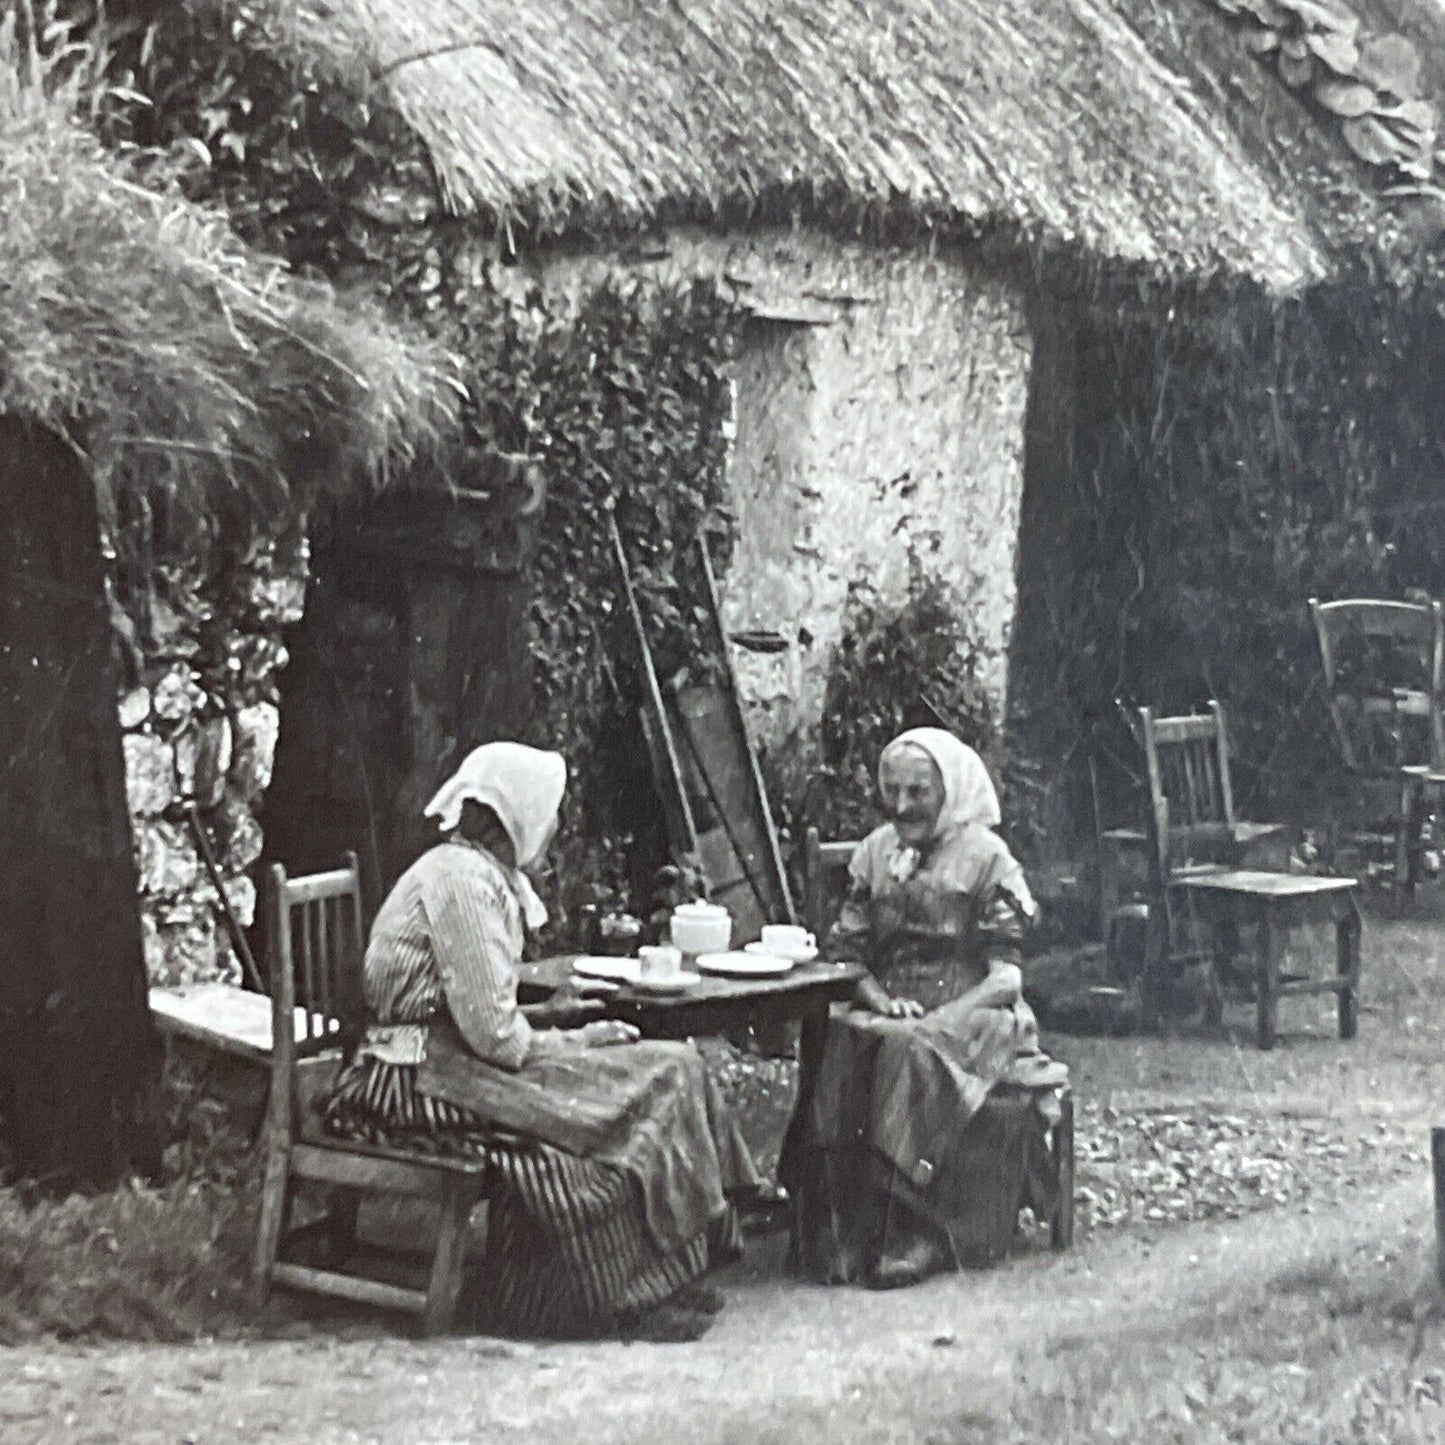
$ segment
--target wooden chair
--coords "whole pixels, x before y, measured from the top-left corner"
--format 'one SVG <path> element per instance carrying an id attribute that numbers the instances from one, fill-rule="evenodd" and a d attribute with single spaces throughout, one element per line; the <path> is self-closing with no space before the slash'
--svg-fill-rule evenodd
<path id="1" fill-rule="evenodd" d="M 1209 966 L 1210 992 L 1206 1014 L 1214 1024 L 1222 1018 L 1222 987 L 1235 943 L 1226 935 L 1199 945 L 1189 906 L 1192 894 L 1181 894 L 1179 884 L 1204 873 L 1236 868 L 1256 850 L 1270 848 L 1278 865 L 1287 834 L 1283 824 L 1244 821 L 1236 817 L 1228 732 L 1223 705 L 1212 699 L 1204 713 L 1159 718 L 1148 706 L 1137 709 L 1137 736 L 1143 754 L 1148 795 L 1145 823 L 1148 838 L 1149 900 L 1145 970 L 1141 1002 L 1146 1025 L 1159 1022 L 1159 989 L 1166 974 L 1200 962 Z"/>
<path id="2" fill-rule="evenodd" d="M 1419 874 L 1425 795 L 1445 791 L 1445 625 L 1440 602 L 1412 603 L 1372 599 L 1348 599 L 1323 603 L 1311 598 L 1308 606 L 1319 646 L 1332 732 L 1351 781 L 1349 830 L 1339 840 L 1358 849 L 1391 877 L 1398 897 L 1408 896 Z"/>
<path id="3" fill-rule="evenodd" d="M 830 880 L 847 869 L 857 845 L 848 841 L 822 841 L 817 827 L 809 827 L 804 835 L 803 888 L 806 925 L 821 943 L 837 916 L 841 890 L 829 886 Z M 1060 1099 L 1060 1118 L 1052 1132 L 1052 1151 L 1059 1182 L 1059 1200 L 1055 1216 L 1050 1222 L 1050 1237 L 1053 1248 L 1060 1250 L 1072 1247 L 1074 1232 L 1075 1128 L 1075 1108 L 1072 1090 L 1065 1086 Z"/>
<path id="4" fill-rule="evenodd" d="M 1146 1015 L 1157 1014 L 1155 987 L 1166 968 L 1197 959 L 1210 969 L 1209 1017 L 1221 1022 L 1225 989 L 1239 945 L 1241 927 L 1254 930 L 1255 946 L 1251 976 L 1260 1047 L 1274 1046 L 1279 998 L 1331 990 L 1339 996 L 1340 1037 L 1350 1039 L 1355 1034 L 1359 980 L 1359 917 L 1353 880 L 1242 866 L 1251 846 L 1283 843 L 1283 825 L 1241 822 L 1234 815 L 1227 732 L 1223 707 L 1212 701 L 1206 713 L 1158 719 L 1148 707 L 1137 710 L 1150 793 L 1149 826 L 1154 899 L 1144 1002 Z M 1282 972 L 1287 935 L 1295 925 L 1328 920 L 1338 930 L 1337 971 L 1326 980 Z M 1203 948 L 1194 943 L 1195 906 L 1202 911 L 1209 936 Z"/>
<path id="5" fill-rule="evenodd" d="M 364 938 L 359 870 L 355 854 L 349 853 L 342 869 L 290 880 L 281 864 L 272 865 L 265 878 L 264 916 L 274 1018 L 270 1097 L 262 1144 L 264 1163 L 262 1198 L 252 1266 L 252 1289 L 259 1308 L 273 1284 L 417 1314 L 425 1334 L 435 1334 L 450 1325 L 460 1290 L 471 1212 L 487 1191 L 488 1169 L 481 1160 L 439 1157 L 365 1146 L 324 1133 L 315 1107 L 359 1033 L 361 1022 L 361 960 Z M 359 1205 L 365 1194 L 425 1200 L 438 1206 L 440 1227 L 425 1288 L 407 1288 L 342 1269 L 354 1249 Z M 328 1269 L 283 1259 L 295 1187 L 303 1182 L 325 1187 L 332 1202 L 323 1227 L 328 1245 Z M 297 1017 L 298 1007 L 307 1024 L 300 1037 L 283 1023 Z"/>
<path id="6" fill-rule="evenodd" d="M 1172 717 L 1157 717 L 1151 708 L 1138 708 L 1139 729 L 1153 818 L 1159 818 L 1162 806 L 1167 804 L 1170 867 L 1201 861 L 1234 864 L 1259 845 L 1282 843 L 1286 832 L 1284 824 L 1243 821 L 1236 816 L 1227 725 L 1222 704 L 1211 700 L 1205 713 Z"/>

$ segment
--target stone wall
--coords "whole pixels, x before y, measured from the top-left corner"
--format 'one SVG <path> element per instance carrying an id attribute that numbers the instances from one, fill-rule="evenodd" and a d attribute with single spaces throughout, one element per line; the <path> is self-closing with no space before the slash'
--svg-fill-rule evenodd
<path id="1" fill-rule="evenodd" d="M 134 632 L 131 675 L 119 704 L 128 792 L 140 878 L 143 938 L 149 983 L 240 982 L 240 965 L 231 946 L 217 890 L 210 880 L 188 820 L 188 805 L 197 806 L 231 907 L 244 928 L 254 921 L 256 902 L 255 868 L 263 844 L 258 809 L 270 779 L 279 730 L 279 673 L 288 660 L 280 629 L 301 618 L 309 557 L 304 540 L 282 544 L 270 539 L 223 566 L 157 566 L 145 591 L 123 601 Z"/>
<path id="2" fill-rule="evenodd" d="M 1031 348 L 1019 297 L 1008 284 L 973 276 L 958 262 L 916 253 L 841 251 L 821 258 L 780 249 L 769 255 L 761 284 L 856 298 L 821 325 L 760 318 L 743 329 L 736 365 L 737 402 L 730 484 L 738 516 L 738 545 L 726 582 L 724 618 L 733 632 L 779 632 L 787 646 L 779 652 L 739 652 L 739 675 L 762 741 L 816 734 L 832 655 L 843 635 L 849 587 L 866 584 L 886 607 L 905 603 L 914 569 L 944 578 L 955 597 L 958 623 L 981 653 L 982 678 L 995 720 L 1004 718 L 1008 646 L 1015 599 L 1014 567 L 1023 479 L 1023 437 Z"/>
<path id="3" fill-rule="evenodd" d="M 846 243 L 800 228 L 729 237 L 674 231 L 651 260 L 595 255 L 553 259 L 536 276 L 551 293 L 576 296 L 617 272 L 654 275 L 664 282 L 708 275 L 735 294 L 747 319 L 738 330 L 730 483 L 738 519 L 738 547 L 722 586 L 725 623 L 731 632 L 770 632 L 782 637 L 781 651 L 736 651 L 741 689 L 763 746 L 816 738 L 832 654 L 840 639 L 850 584 L 868 583 L 886 604 L 906 600 L 912 554 L 955 592 L 960 627 L 978 648 L 994 718 L 1004 722 L 1032 344 L 1022 294 L 1009 278 L 986 272 L 959 249 Z"/>

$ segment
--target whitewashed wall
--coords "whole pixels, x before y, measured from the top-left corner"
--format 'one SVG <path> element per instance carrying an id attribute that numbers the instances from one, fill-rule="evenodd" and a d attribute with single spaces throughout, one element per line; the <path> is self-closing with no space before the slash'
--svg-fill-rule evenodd
<path id="1" fill-rule="evenodd" d="M 739 327 L 730 480 L 739 523 L 739 546 L 723 582 L 725 619 L 730 630 L 775 630 L 788 640 L 781 653 L 736 653 L 745 698 L 764 744 L 816 737 L 831 656 L 840 639 L 849 584 L 867 580 L 888 603 L 906 600 L 911 549 L 956 592 L 958 622 L 983 654 L 985 683 L 998 721 L 1004 719 L 1009 636 L 1015 605 L 1015 557 L 1024 472 L 1024 425 L 1032 352 L 1022 295 L 1008 278 L 986 273 L 958 248 L 898 247 L 843 242 L 807 229 L 782 229 L 742 236 L 672 233 L 662 258 L 641 263 L 599 254 L 550 260 L 537 275 L 550 293 L 575 296 L 623 269 L 669 280 L 711 276 L 756 316 Z"/>

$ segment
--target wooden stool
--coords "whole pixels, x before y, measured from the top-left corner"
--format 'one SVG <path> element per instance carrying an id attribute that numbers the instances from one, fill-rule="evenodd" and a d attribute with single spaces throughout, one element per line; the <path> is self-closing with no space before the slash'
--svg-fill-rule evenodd
<path id="1" fill-rule="evenodd" d="M 1357 901 L 1358 884 L 1354 879 L 1236 870 L 1229 870 L 1179 878 L 1174 886 L 1188 891 L 1218 936 L 1221 927 L 1253 926 L 1256 930 L 1256 986 L 1258 1047 L 1272 1049 L 1276 1035 L 1279 997 L 1328 992 L 1337 993 L 1339 1033 L 1342 1039 L 1354 1039 L 1357 1027 L 1361 922 Z M 1281 981 L 1280 969 L 1290 928 L 1311 921 L 1335 923 L 1337 939 L 1336 975 L 1331 978 Z"/>

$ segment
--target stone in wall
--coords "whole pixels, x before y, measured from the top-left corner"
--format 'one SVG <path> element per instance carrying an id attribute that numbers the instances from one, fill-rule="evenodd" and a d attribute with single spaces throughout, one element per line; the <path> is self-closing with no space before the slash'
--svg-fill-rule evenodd
<path id="1" fill-rule="evenodd" d="M 223 800 L 229 771 L 232 763 L 233 731 L 230 720 L 225 715 L 200 721 L 184 732 L 176 741 L 177 770 L 181 791 L 203 809 L 216 808 Z"/>
<path id="2" fill-rule="evenodd" d="M 147 961 L 152 985 L 177 986 L 206 982 L 240 983 L 240 971 L 229 952 L 218 950 L 218 933 L 214 909 L 201 900 L 151 910 L 152 932 Z"/>
<path id="3" fill-rule="evenodd" d="M 133 819 L 149 818 L 163 813 L 173 802 L 175 766 L 173 750 L 166 741 L 148 734 L 132 733 L 123 737 L 123 745 L 128 806 Z"/>
<path id="4" fill-rule="evenodd" d="M 298 617 L 305 586 L 305 546 L 260 545 L 221 579 L 192 567 L 156 568 L 154 594 L 134 606 L 146 683 L 118 698 L 141 893 L 143 946 L 151 984 L 178 985 L 209 981 L 240 982 L 241 972 L 224 923 L 221 899 L 198 850 L 187 811 L 197 808 L 220 872 L 225 895 L 242 928 L 255 921 L 256 887 L 250 875 L 262 851 L 262 833 L 255 809 L 269 783 L 279 729 L 277 674 L 288 658 L 277 628 Z"/>
<path id="5" fill-rule="evenodd" d="M 118 708 L 120 725 L 123 731 L 141 728 L 151 714 L 151 697 L 149 689 L 144 686 L 137 686 L 123 696 Z"/>
<path id="6" fill-rule="evenodd" d="M 206 696 L 200 685 L 195 671 L 188 664 L 176 663 L 166 669 L 151 689 L 151 712 L 164 724 L 180 726 L 206 702 Z"/>
<path id="7" fill-rule="evenodd" d="M 248 802 L 258 800 L 270 784 L 280 725 L 279 710 L 273 703 L 253 703 L 239 710 L 235 718 L 233 755 L 229 771 L 228 784 L 236 796 Z"/>
<path id="8" fill-rule="evenodd" d="M 137 827 L 137 846 L 140 883 L 143 894 L 160 898 L 176 898 L 198 891 L 204 880 L 203 865 L 189 831 L 182 824 L 160 819 L 145 819 Z"/>
<path id="9" fill-rule="evenodd" d="M 255 814 L 245 801 L 237 798 L 228 798 L 216 812 L 214 820 L 221 840 L 221 858 L 224 873 L 233 875 L 250 868 L 260 857 L 263 844 L 261 828 Z"/>
<path id="10" fill-rule="evenodd" d="M 257 889 L 251 878 L 244 874 L 225 881 L 225 893 L 228 904 L 238 923 L 243 928 L 249 928 L 255 921 L 257 902 Z"/>

